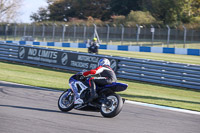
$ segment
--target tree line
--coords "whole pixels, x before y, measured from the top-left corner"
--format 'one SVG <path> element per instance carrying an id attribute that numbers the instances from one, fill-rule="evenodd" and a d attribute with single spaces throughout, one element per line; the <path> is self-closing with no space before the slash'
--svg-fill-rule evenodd
<path id="1" fill-rule="evenodd" d="M 53 21 L 68 21 L 76 19 L 84 20 L 93 19 L 97 19 L 101 21 L 114 21 L 123 23 L 128 24 L 132 22 L 136 22 L 140 24 L 152 23 L 173 24 L 179 24 L 195 22 L 200 24 L 200 0 L 47 0 L 48 4 L 47 8 L 40 7 L 38 11 L 30 16 L 32 20 L 36 22 Z"/>
<path id="2" fill-rule="evenodd" d="M 21 5 L 22 0 L 0 0 L 0 23 L 5 22 L 15 21 L 16 17 L 19 13 L 18 14 L 18 10 Z"/>

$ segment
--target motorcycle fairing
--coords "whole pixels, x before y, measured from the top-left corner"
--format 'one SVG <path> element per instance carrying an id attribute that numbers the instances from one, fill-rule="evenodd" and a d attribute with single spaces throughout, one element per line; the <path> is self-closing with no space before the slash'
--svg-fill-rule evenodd
<path id="1" fill-rule="evenodd" d="M 111 83 L 113 84 L 105 85 L 104 88 L 111 88 L 114 92 L 118 92 L 126 90 L 128 86 L 127 84 L 116 82 Z"/>
<path id="2" fill-rule="evenodd" d="M 79 98 L 82 92 L 88 88 L 86 85 L 81 82 L 77 80 L 72 77 L 71 79 L 70 77 L 69 84 L 70 88 L 72 89 L 76 96 L 76 98 Z"/>
<path id="3" fill-rule="evenodd" d="M 79 98 L 82 92 L 88 88 L 89 84 L 89 78 L 86 78 L 88 79 L 84 82 L 83 82 L 76 80 L 75 75 L 73 76 L 69 79 L 69 84 L 71 88 L 75 94 L 77 99 L 78 98 Z M 110 89 L 115 92 L 118 92 L 126 90 L 128 86 L 127 84 L 116 82 L 111 83 L 113 84 L 106 85 L 102 87 L 96 86 L 97 88 L 95 89 L 100 90 L 105 90 Z"/>

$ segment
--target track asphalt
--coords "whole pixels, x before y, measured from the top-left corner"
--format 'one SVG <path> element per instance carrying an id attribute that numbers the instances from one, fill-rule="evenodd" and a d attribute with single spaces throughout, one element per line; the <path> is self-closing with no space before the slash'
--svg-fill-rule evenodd
<path id="1" fill-rule="evenodd" d="M 180 112 L 156 108 L 154 108 L 147 106 L 143 106 L 139 104 L 135 104 L 125 103 L 122 111 L 117 117 L 113 118 L 103 118 L 99 112 L 93 112 L 73 110 L 67 113 L 64 113 L 59 110 L 57 106 L 57 101 L 59 97 L 62 92 L 34 87 L 15 84 L 0 81 L 0 133 L 63 133 L 61 132 L 70 133 L 200 133 L 200 115 L 196 114 Z"/>

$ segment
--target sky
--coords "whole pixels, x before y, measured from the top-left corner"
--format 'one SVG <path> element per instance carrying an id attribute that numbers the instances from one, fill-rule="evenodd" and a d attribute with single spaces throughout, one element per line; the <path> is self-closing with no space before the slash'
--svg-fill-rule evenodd
<path id="1" fill-rule="evenodd" d="M 32 13 L 36 13 L 40 6 L 41 7 L 47 7 L 48 4 L 47 4 L 46 0 L 21 0 L 23 1 L 22 5 L 23 3 L 22 8 L 21 6 L 19 13 L 20 11 L 20 16 L 18 20 L 18 22 L 23 23 L 31 23 L 32 21 L 30 20 L 30 16 Z"/>

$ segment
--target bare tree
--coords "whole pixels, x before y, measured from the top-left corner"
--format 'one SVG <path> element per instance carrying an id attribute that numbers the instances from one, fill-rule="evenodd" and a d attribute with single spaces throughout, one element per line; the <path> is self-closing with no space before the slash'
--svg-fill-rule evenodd
<path id="1" fill-rule="evenodd" d="M 16 20 L 18 13 L 19 9 L 22 4 L 21 5 L 22 0 L 0 0 L 0 22 L 12 22 Z"/>

